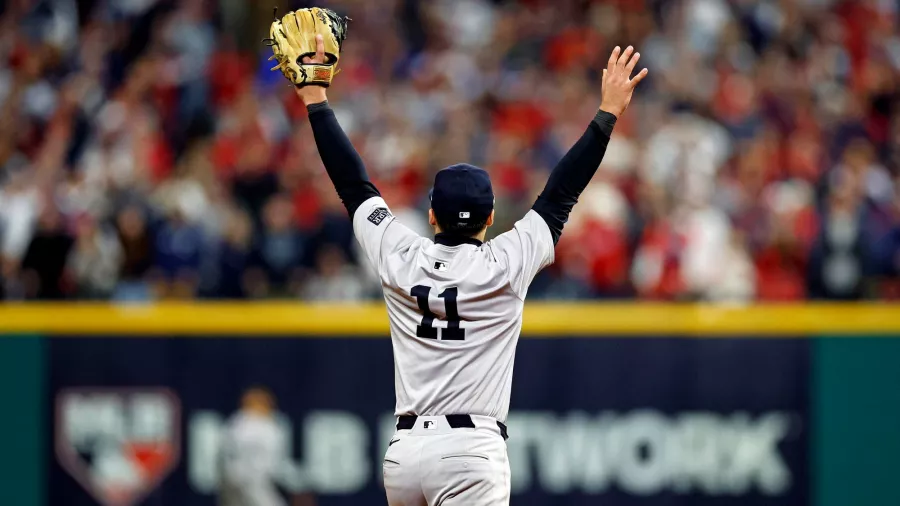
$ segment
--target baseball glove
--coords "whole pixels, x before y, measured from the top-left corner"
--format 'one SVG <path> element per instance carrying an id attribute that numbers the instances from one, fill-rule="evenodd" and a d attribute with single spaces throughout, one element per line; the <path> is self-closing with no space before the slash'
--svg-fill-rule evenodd
<path id="1" fill-rule="evenodd" d="M 280 19 L 276 18 L 270 28 L 270 37 L 262 41 L 272 48 L 273 54 L 269 59 L 278 61 L 278 65 L 271 70 L 280 70 L 289 81 L 298 87 L 313 85 L 328 87 L 336 73 L 336 68 L 339 60 L 341 47 L 346 35 L 347 25 L 349 18 L 340 16 L 328 9 L 315 7 L 289 12 Z M 302 58 L 316 56 L 316 34 L 322 35 L 324 41 L 325 59 L 324 63 L 303 63 Z"/>

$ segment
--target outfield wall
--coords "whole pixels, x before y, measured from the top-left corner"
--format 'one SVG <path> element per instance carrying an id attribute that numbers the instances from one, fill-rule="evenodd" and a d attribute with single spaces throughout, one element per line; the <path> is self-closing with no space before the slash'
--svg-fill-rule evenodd
<path id="1" fill-rule="evenodd" d="M 816 505 L 900 504 L 896 476 L 900 448 L 900 307 L 884 305 L 755 306 L 751 308 L 663 305 L 529 305 L 514 378 L 509 447 L 515 504 L 644 506 L 699 505 Z M 122 308 L 100 305 L 6 305 L 0 313 L 0 390 L 5 407 L 0 429 L 8 457 L 1 460 L 0 503 L 25 506 L 121 504 L 205 506 L 215 505 L 217 442 L 244 389 L 258 384 L 269 388 L 277 399 L 287 448 L 280 485 L 290 494 L 316 493 L 319 506 L 384 504 L 378 463 L 390 433 L 393 392 L 392 359 L 383 307 L 375 306 L 338 307 L 277 304 L 196 304 Z M 141 473 L 130 489 L 122 489 L 113 455 L 125 454 Z"/>

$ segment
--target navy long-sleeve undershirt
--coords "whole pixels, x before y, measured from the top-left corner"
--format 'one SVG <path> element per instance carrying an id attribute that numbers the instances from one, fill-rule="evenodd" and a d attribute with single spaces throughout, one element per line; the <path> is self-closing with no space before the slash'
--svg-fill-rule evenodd
<path id="1" fill-rule="evenodd" d="M 380 196 L 380 192 L 369 179 L 362 159 L 337 121 L 334 112 L 326 102 L 309 105 L 307 109 L 315 140 L 321 159 L 336 190 L 351 218 L 362 203 L 373 197 Z"/>
<path id="2" fill-rule="evenodd" d="M 600 110 L 583 135 L 558 163 L 552 172 L 542 192 L 532 207 L 547 223 L 555 244 L 559 239 L 571 211 L 598 168 L 606 151 L 616 120 L 613 114 Z M 369 179 L 361 158 L 338 123 L 334 113 L 327 101 L 308 106 L 309 117 L 317 147 L 326 170 L 351 218 L 356 210 L 365 200 L 381 194 Z"/>
<path id="3" fill-rule="evenodd" d="M 558 163 L 552 172 L 543 190 L 532 207 L 547 223 L 553 237 L 554 243 L 558 242 L 565 224 L 572 209 L 577 202 L 580 195 L 589 183 L 599 166 L 606 151 L 616 120 L 613 114 L 600 110 L 582 136 Z"/>

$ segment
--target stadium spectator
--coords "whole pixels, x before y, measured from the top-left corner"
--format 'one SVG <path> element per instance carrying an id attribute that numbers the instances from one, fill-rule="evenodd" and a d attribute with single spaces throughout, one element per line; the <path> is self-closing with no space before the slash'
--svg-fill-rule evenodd
<path id="1" fill-rule="evenodd" d="M 153 254 L 155 267 L 159 273 L 157 289 L 162 297 L 171 298 L 190 298 L 196 295 L 200 280 L 200 268 L 205 245 L 202 231 L 200 227 L 188 221 L 186 210 L 173 206 L 166 210 L 165 218 L 156 234 Z"/>
<path id="2" fill-rule="evenodd" d="M 292 203 L 286 195 L 276 195 L 265 204 L 263 212 L 263 227 L 257 239 L 253 252 L 253 271 L 250 275 L 254 293 L 258 296 L 264 294 L 284 297 L 296 293 L 302 280 L 304 261 L 307 255 L 307 240 L 294 224 Z"/>
<path id="3" fill-rule="evenodd" d="M 83 215 L 76 220 L 75 231 L 75 243 L 69 256 L 67 265 L 69 271 L 72 275 L 76 290 L 75 295 L 79 297 L 89 299 L 106 298 L 110 297 L 116 286 L 119 267 L 122 255 L 122 250 L 117 238 L 113 233 L 98 225 L 93 217 L 89 215 Z"/>
<path id="4" fill-rule="evenodd" d="M 225 224 L 224 236 L 221 240 L 216 252 L 215 287 L 213 296 L 217 298 L 242 298 L 246 296 L 246 287 L 245 274 L 250 266 L 252 259 L 252 224 L 248 215 L 238 210 L 231 210 Z"/>
<path id="5" fill-rule="evenodd" d="M 149 283 L 154 262 L 153 249 L 154 240 L 148 229 L 144 212 L 138 205 L 131 204 L 125 207 L 118 213 L 115 219 L 116 230 L 118 234 L 118 240 L 122 248 L 122 257 L 119 264 L 118 283 L 114 297 L 118 300 L 145 300 L 151 297 L 151 287 Z"/>
<path id="6" fill-rule="evenodd" d="M 347 262 L 342 249 L 335 245 L 327 244 L 319 249 L 316 261 L 316 274 L 309 279 L 305 286 L 302 296 L 305 300 L 323 302 L 349 302 L 362 300 L 365 293 L 365 286 L 359 273 Z"/>
<path id="7" fill-rule="evenodd" d="M 867 293 L 867 275 L 873 274 L 872 255 L 872 240 L 869 236 L 870 210 L 865 199 L 865 186 L 864 174 L 850 170 L 843 170 L 833 180 L 821 218 L 822 226 L 811 252 L 809 280 L 810 297 L 815 298 L 850 300 L 863 298 Z"/>
<path id="8" fill-rule="evenodd" d="M 65 271 L 66 261 L 74 240 L 65 229 L 63 218 L 56 208 L 48 205 L 41 213 L 36 230 L 24 254 L 19 271 L 19 279 L 23 295 L 27 299 L 61 299 L 69 291 L 66 286 Z"/>

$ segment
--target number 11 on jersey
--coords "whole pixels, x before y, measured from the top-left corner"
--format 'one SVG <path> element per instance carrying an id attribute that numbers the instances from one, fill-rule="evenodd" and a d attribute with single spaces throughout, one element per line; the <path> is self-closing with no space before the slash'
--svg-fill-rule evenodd
<path id="1" fill-rule="evenodd" d="M 460 328 L 460 318 L 458 313 L 457 300 L 458 291 L 457 287 L 450 287 L 441 292 L 438 297 L 444 299 L 447 319 L 447 328 L 441 329 L 441 340 L 465 340 L 465 329 Z M 432 325 L 437 317 L 429 308 L 429 295 L 432 287 L 417 285 L 411 289 L 410 295 L 416 298 L 418 306 L 423 314 L 421 322 L 417 327 L 416 336 L 423 338 L 438 339 L 438 329 Z"/>

